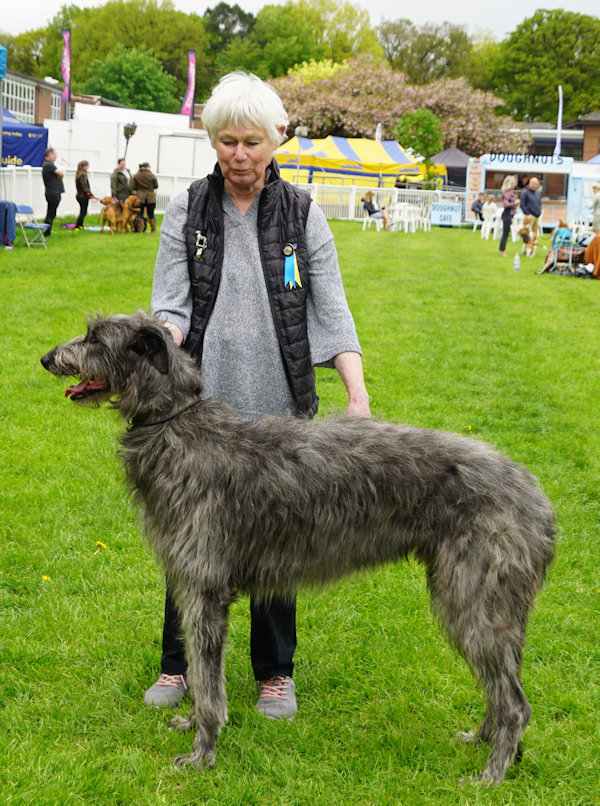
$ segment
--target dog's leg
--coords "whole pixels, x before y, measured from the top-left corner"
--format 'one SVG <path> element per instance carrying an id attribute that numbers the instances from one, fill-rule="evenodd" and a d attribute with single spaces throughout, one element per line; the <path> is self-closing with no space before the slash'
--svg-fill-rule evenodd
<path id="1" fill-rule="evenodd" d="M 227 705 L 224 674 L 224 653 L 227 634 L 229 606 L 232 596 L 213 591 L 189 597 L 182 607 L 182 621 L 186 642 L 186 652 L 188 664 L 188 682 L 192 698 L 192 704 L 188 720 L 175 720 L 173 726 L 179 728 L 197 728 L 191 753 L 176 756 L 174 760 L 178 766 L 187 765 L 209 767 L 214 764 L 216 742 L 222 727 L 227 722 Z"/>
<path id="2" fill-rule="evenodd" d="M 456 740 L 477 745 L 481 743 L 490 743 L 495 735 L 497 723 L 497 719 L 492 702 L 488 700 L 486 713 L 480 725 L 477 729 L 466 732 L 459 732 L 455 738 Z"/>
<path id="3" fill-rule="evenodd" d="M 511 762 L 516 758 L 520 760 L 521 754 L 520 739 L 531 717 L 531 708 L 523 690 L 517 664 L 507 664 L 507 668 L 500 673 L 491 687 L 490 698 L 495 701 L 496 719 L 496 730 L 491 751 L 483 770 L 474 780 L 495 783 L 501 782 Z"/>
<path id="4" fill-rule="evenodd" d="M 460 734 L 457 738 L 470 742 L 491 742 L 492 748 L 482 772 L 472 780 L 496 784 L 501 782 L 510 764 L 520 751 L 519 742 L 531 716 L 531 709 L 523 691 L 520 676 L 521 659 L 527 614 L 537 584 L 531 568 L 525 565 L 515 551 L 509 561 L 503 550 L 496 555 L 498 540 L 476 544 L 466 536 L 448 543 L 428 569 L 428 578 L 433 607 L 455 646 L 467 662 L 472 672 L 487 693 L 487 712 L 477 731 Z M 488 546 L 495 550 L 486 552 Z"/>

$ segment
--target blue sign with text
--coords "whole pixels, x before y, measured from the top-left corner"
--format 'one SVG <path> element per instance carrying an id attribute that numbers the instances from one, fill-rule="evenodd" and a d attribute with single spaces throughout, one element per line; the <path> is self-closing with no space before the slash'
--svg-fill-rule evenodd
<path id="1" fill-rule="evenodd" d="M 445 226 L 460 226 L 462 217 L 462 205 L 458 203 L 433 202 L 431 209 L 431 224 Z"/>

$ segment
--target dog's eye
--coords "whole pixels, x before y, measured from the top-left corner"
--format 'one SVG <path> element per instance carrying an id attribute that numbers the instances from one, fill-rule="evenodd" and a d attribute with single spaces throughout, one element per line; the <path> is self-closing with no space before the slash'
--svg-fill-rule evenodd
<path id="1" fill-rule="evenodd" d="M 86 342 L 89 344 L 97 344 L 99 340 L 95 332 L 93 330 L 92 332 L 87 334 L 86 338 Z"/>

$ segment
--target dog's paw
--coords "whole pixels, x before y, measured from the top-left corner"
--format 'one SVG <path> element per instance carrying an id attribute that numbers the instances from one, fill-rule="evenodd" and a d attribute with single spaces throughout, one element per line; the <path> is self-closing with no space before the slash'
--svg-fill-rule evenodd
<path id="1" fill-rule="evenodd" d="M 174 764 L 178 767 L 184 767 L 189 766 L 197 768 L 211 768 L 214 764 L 215 760 L 215 756 L 214 752 L 197 752 L 195 751 L 188 754 L 181 754 L 174 757 Z"/>
<path id="2" fill-rule="evenodd" d="M 500 785 L 502 781 L 500 780 L 491 778 L 483 772 L 480 774 L 470 778 L 463 778 L 458 781 L 461 786 L 474 785 L 491 787 Z"/>
<path id="3" fill-rule="evenodd" d="M 468 732 L 462 732 L 457 733 L 454 737 L 454 741 L 463 743 L 474 744 L 478 743 L 478 740 L 476 736 L 476 732 L 473 730 Z"/>
<path id="4" fill-rule="evenodd" d="M 170 724 L 170 730 L 186 731 L 190 730 L 194 728 L 194 724 L 191 719 L 176 715 L 171 719 Z"/>

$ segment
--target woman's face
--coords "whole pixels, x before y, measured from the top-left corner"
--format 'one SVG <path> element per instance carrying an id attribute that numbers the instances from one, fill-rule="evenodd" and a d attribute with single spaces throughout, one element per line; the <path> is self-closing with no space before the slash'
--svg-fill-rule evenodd
<path id="1" fill-rule="evenodd" d="M 239 126 L 230 125 L 218 131 L 215 140 L 218 162 L 225 179 L 226 185 L 239 192 L 246 193 L 253 190 L 260 190 L 264 185 L 266 169 L 270 162 L 275 149 L 265 130 L 257 126 Z"/>

